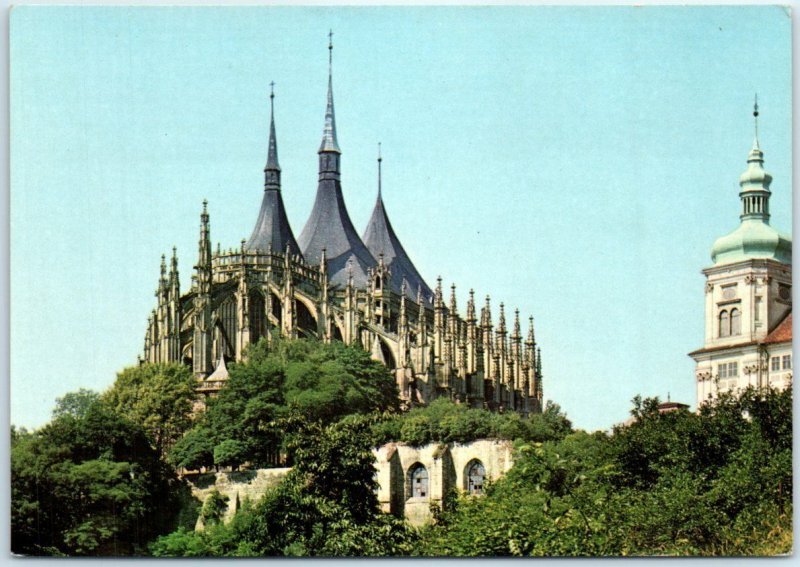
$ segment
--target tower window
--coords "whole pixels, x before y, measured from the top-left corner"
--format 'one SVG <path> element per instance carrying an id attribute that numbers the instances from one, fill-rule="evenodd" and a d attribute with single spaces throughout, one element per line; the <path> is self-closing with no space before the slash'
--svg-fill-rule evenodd
<path id="1" fill-rule="evenodd" d="M 730 324 L 731 326 L 730 331 L 730 335 L 734 336 L 741 334 L 741 313 L 739 309 L 735 308 L 731 310 L 730 317 Z"/>
<path id="2" fill-rule="evenodd" d="M 730 335 L 729 315 L 727 310 L 722 310 L 719 315 L 719 337 L 726 337 Z"/>

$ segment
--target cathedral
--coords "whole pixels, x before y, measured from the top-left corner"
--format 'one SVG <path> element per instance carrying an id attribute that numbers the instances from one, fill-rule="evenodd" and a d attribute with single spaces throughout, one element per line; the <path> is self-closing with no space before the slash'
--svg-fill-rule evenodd
<path id="1" fill-rule="evenodd" d="M 722 392 L 740 390 L 748 386 L 786 388 L 792 384 L 792 239 L 769 225 L 769 207 L 771 175 L 763 169 L 764 155 L 758 140 L 758 103 L 753 111 L 756 125 L 756 135 L 747 160 L 747 168 L 739 180 L 742 209 L 739 228 L 715 241 L 711 254 L 713 265 L 702 272 L 706 276 L 705 295 L 705 345 L 689 354 L 696 363 L 695 375 L 698 406 Z"/>
<path id="2" fill-rule="evenodd" d="M 281 336 L 358 344 L 394 372 L 403 406 L 423 405 L 441 396 L 459 403 L 501 411 L 515 411 L 525 415 L 542 411 L 541 353 L 535 341 L 532 317 L 525 337 L 522 333 L 518 309 L 509 325 L 502 302 L 494 325 L 489 295 L 480 307 L 471 289 L 464 314 L 459 313 L 454 284 L 447 300 L 439 277 L 433 290 L 419 273 L 394 231 L 382 199 L 379 153 L 377 199 L 363 236 L 359 236 L 348 214 L 343 195 L 340 168 L 342 153 L 337 141 L 332 80 L 332 43 L 329 47 L 329 64 L 327 100 L 322 140 L 318 152 L 318 184 L 313 209 L 300 235 L 296 239 L 283 206 L 274 114 L 274 92 L 270 94 L 271 115 L 262 204 L 251 236 L 234 249 L 212 251 L 208 205 L 203 201 L 197 259 L 189 292 L 181 293 L 175 248 L 169 271 L 163 255 L 156 306 L 148 320 L 142 361 L 151 362 L 181 362 L 191 367 L 198 380 L 198 391 L 209 397 L 223 388 L 228 375 L 226 363 L 242 360 L 248 345 L 279 332 Z"/>

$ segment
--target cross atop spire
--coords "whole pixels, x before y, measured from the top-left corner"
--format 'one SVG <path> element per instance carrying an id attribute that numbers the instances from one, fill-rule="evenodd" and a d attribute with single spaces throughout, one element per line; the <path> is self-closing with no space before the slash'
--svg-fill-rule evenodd
<path id="1" fill-rule="evenodd" d="M 280 167 L 278 161 L 274 116 L 274 89 L 275 81 L 270 82 L 270 130 L 268 148 L 268 159 L 264 170 L 265 174 L 265 186 L 273 186 L 280 187 Z"/>

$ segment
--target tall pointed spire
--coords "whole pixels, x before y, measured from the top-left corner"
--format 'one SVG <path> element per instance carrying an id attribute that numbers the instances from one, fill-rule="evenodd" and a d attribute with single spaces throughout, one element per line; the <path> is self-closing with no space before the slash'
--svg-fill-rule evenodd
<path id="1" fill-rule="evenodd" d="M 261 206 L 255 227 L 244 247 L 247 252 L 255 252 L 268 253 L 270 249 L 276 251 L 283 251 L 288 249 L 291 255 L 300 255 L 301 253 L 288 220 L 281 194 L 281 169 L 278 163 L 277 144 L 274 116 L 274 82 L 270 82 L 270 130 L 267 162 L 264 170 L 265 178 L 264 193 Z"/>
<path id="2" fill-rule="evenodd" d="M 326 248 L 331 285 L 346 286 L 348 279 L 348 263 L 351 265 L 354 285 L 362 290 L 367 284 L 367 270 L 378 264 L 356 232 L 345 206 L 341 185 L 340 166 L 341 152 L 337 144 L 333 108 L 332 85 L 331 74 L 329 69 L 328 103 L 322 144 L 319 150 L 319 166 L 318 187 L 313 208 L 298 241 L 307 262 L 311 265 L 319 265 L 322 248 Z M 332 41 L 329 45 L 329 52 L 332 53 Z"/>
<path id="3" fill-rule="evenodd" d="M 268 151 L 268 156 L 266 165 L 264 170 L 265 174 L 265 187 L 272 185 L 280 186 L 280 173 L 281 169 L 278 162 L 277 143 L 275 128 L 274 113 L 274 81 L 270 83 L 270 127 Z"/>
<path id="4" fill-rule="evenodd" d="M 391 272 L 391 287 L 394 292 L 399 293 L 402 281 L 406 280 L 411 284 L 407 289 L 408 298 L 412 299 L 411 290 L 422 286 L 426 300 L 431 296 L 431 290 L 419 273 L 403 247 L 393 229 L 385 209 L 382 197 L 382 161 L 381 144 L 378 143 L 378 192 L 375 206 L 362 238 L 364 243 L 371 254 L 375 257 L 383 256 L 387 266 Z"/>
<path id="5" fill-rule="evenodd" d="M 332 41 L 333 33 L 331 29 L 329 33 L 329 75 L 327 99 L 327 103 L 322 141 L 319 152 L 332 152 L 341 153 L 338 144 L 336 130 L 334 107 L 332 88 L 332 54 L 333 46 Z"/>

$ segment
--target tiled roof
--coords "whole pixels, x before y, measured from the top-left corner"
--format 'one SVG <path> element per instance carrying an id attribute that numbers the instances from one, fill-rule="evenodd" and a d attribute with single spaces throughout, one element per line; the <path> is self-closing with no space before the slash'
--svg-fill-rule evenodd
<path id="1" fill-rule="evenodd" d="M 770 344 L 786 342 L 792 342 L 792 314 L 790 311 L 788 314 L 766 338 L 763 342 L 765 344 Z"/>
<path id="2" fill-rule="evenodd" d="M 726 350 L 745 347 L 754 345 L 759 344 L 755 341 L 748 341 L 729 345 L 724 345 L 706 348 L 702 348 L 689 353 L 690 356 L 698 354 L 701 354 Z"/>

